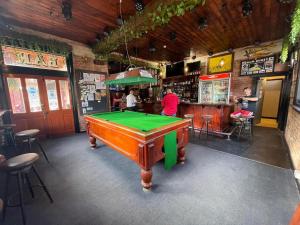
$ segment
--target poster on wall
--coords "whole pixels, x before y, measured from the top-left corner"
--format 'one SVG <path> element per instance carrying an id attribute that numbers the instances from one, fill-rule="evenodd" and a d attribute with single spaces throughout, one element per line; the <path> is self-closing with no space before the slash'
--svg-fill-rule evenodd
<path id="1" fill-rule="evenodd" d="M 76 74 L 76 80 L 79 97 L 80 114 L 83 115 L 90 114 L 98 112 L 106 111 L 107 107 L 107 94 L 106 85 L 104 84 L 106 75 L 94 72 L 81 71 L 77 71 Z"/>
<path id="2" fill-rule="evenodd" d="M 275 56 L 268 56 L 270 57 L 266 57 L 257 59 L 242 61 L 241 64 L 241 76 L 257 75 L 260 74 L 272 73 L 274 72 L 275 60 Z"/>
<path id="3" fill-rule="evenodd" d="M 234 54 L 232 53 L 228 54 L 226 54 L 215 56 L 208 58 L 208 74 L 213 74 L 230 72 L 233 70 L 233 66 Z"/>

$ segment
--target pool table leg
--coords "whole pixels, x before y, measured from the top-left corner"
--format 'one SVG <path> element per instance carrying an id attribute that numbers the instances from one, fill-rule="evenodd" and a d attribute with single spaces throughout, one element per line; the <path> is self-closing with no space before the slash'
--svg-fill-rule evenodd
<path id="1" fill-rule="evenodd" d="M 94 149 L 96 148 L 96 138 L 92 136 L 89 136 L 90 146 L 93 150 Z"/>
<path id="2" fill-rule="evenodd" d="M 180 147 L 178 150 L 178 163 L 183 164 L 185 163 L 185 148 L 184 147 Z"/>
<path id="3" fill-rule="evenodd" d="M 152 186 L 152 171 L 151 169 L 147 170 L 141 169 L 141 183 L 143 187 L 144 190 L 150 190 Z"/>

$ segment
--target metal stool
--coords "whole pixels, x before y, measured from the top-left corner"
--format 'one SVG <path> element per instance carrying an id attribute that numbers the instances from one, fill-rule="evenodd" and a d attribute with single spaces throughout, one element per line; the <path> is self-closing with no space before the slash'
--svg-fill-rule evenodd
<path id="1" fill-rule="evenodd" d="M 207 139 L 208 135 L 208 126 L 211 125 L 213 117 L 212 115 L 202 115 L 202 120 L 203 120 L 199 136 L 199 138 L 201 134 L 204 126 L 205 124 L 206 137 Z"/>
<path id="2" fill-rule="evenodd" d="M 53 200 L 48 190 L 35 168 L 33 164 L 39 159 L 39 155 L 35 153 L 26 153 L 28 154 L 23 154 L 9 159 L 5 161 L 0 164 L 0 171 L 6 172 L 6 180 L 4 198 L 4 203 L 2 219 L 5 220 L 6 212 L 6 208 L 9 207 L 8 202 L 8 188 L 10 179 L 13 175 L 17 177 L 18 190 L 19 200 L 19 205 L 21 209 L 22 219 L 23 224 L 26 225 L 26 217 L 24 207 L 24 203 L 23 184 L 25 179 L 32 197 L 34 198 L 33 190 L 28 175 L 31 171 L 35 174 L 41 186 L 45 192 L 49 199 L 52 204 Z"/>
<path id="3" fill-rule="evenodd" d="M 192 122 L 190 122 L 193 133 L 193 135 L 195 135 L 194 120 L 194 114 L 185 114 L 184 117 L 186 119 L 188 119 Z"/>
<path id="4" fill-rule="evenodd" d="M 239 122 L 238 131 L 238 140 L 239 140 L 241 136 L 248 127 L 249 133 L 251 138 L 253 138 L 253 120 L 254 116 L 250 116 L 248 117 L 241 117 L 237 118 Z"/>
<path id="5" fill-rule="evenodd" d="M 16 139 L 22 141 L 23 143 L 27 143 L 28 147 L 28 152 L 31 152 L 32 148 L 32 144 L 35 143 L 38 145 L 40 150 L 44 156 L 47 162 L 49 163 L 49 160 L 46 153 L 45 152 L 41 144 L 38 139 L 38 135 L 40 132 L 40 130 L 36 129 L 29 129 L 31 130 L 26 130 L 19 132 L 15 134 Z"/>

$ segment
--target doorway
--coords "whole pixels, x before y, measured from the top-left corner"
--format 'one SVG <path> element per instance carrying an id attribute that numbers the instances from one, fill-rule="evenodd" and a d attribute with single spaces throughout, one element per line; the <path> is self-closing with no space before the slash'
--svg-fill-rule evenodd
<path id="1" fill-rule="evenodd" d="M 68 79 L 64 77 L 40 76 L 17 74 L 11 74 L 7 75 L 4 75 L 7 94 L 9 97 L 9 102 L 12 113 L 12 122 L 16 124 L 15 132 L 28 129 L 40 129 L 42 137 L 46 137 L 61 136 L 67 134 L 74 133 L 74 120 L 71 102 L 69 83 Z"/>
<path id="2" fill-rule="evenodd" d="M 284 76 L 275 76 L 273 77 L 261 78 L 261 85 L 262 95 L 261 108 L 260 123 L 257 124 L 257 126 L 276 128 L 278 128 L 278 119 L 280 112 L 280 105 L 282 100 L 281 99 L 283 87 L 283 82 L 285 78 Z"/>

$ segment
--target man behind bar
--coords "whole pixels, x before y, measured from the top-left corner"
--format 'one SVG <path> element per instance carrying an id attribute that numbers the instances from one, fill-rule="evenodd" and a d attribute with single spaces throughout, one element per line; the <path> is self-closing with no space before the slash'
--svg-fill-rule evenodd
<path id="1" fill-rule="evenodd" d="M 164 97 L 162 101 L 162 104 L 163 110 L 161 114 L 163 115 L 170 116 L 174 116 L 175 118 L 177 111 L 177 107 L 179 103 L 179 100 L 176 94 L 172 93 L 172 91 L 169 87 L 167 90 L 167 94 Z"/>

